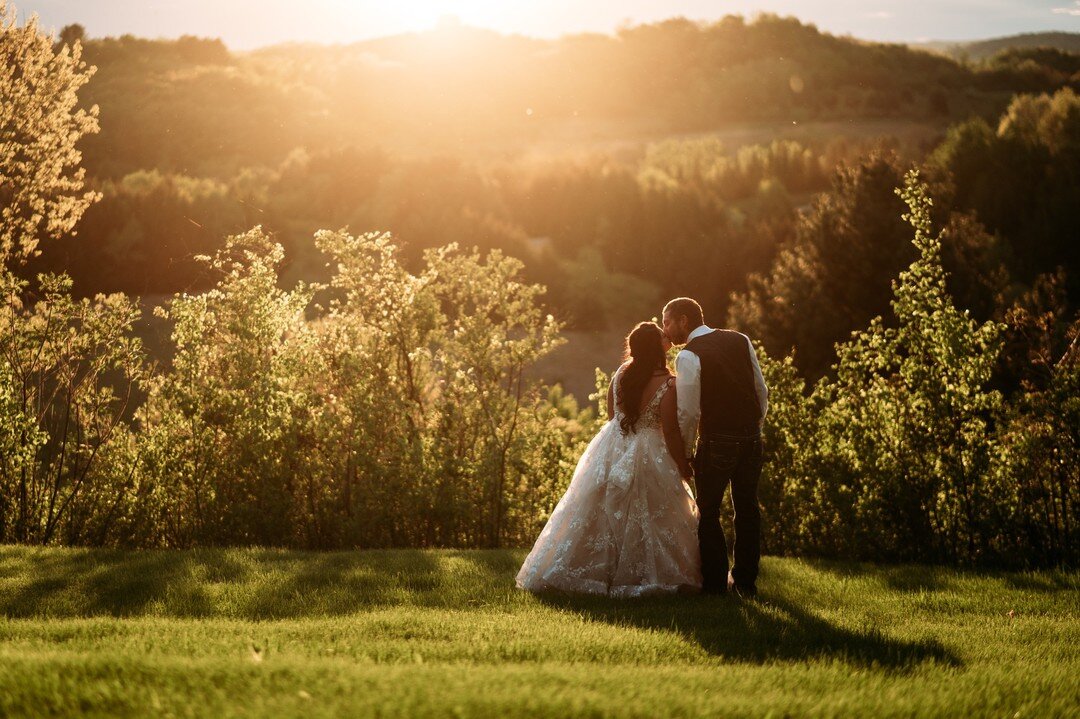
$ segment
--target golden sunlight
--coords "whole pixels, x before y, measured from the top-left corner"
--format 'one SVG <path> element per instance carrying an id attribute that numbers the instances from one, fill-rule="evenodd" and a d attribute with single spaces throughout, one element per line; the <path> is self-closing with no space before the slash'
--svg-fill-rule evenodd
<path id="1" fill-rule="evenodd" d="M 378 16 L 379 24 L 405 31 L 422 31 L 434 28 L 453 27 L 464 24 L 469 26 L 497 28 L 517 25 L 528 14 L 527 5 L 490 0 L 414 0 L 409 2 L 380 3 L 376 8 L 346 4 L 349 11 L 363 19 L 371 19 L 373 14 Z"/>
<path id="2" fill-rule="evenodd" d="M 501 717 L 665 716 L 1080 716 L 1080 95 L 1080 0 L 0 0 L 0 717 L 186 715 Z"/>

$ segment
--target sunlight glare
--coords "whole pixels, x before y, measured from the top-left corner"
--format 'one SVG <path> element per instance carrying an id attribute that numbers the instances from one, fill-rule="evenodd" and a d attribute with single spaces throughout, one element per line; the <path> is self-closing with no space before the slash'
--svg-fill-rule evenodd
<path id="1" fill-rule="evenodd" d="M 495 29 L 514 26 L 521 19 L 521 5 L 495 0 L 408 0 L 403 2 L 380 4 L 378 13 L 385 24 L 401 32 L 413 32 L 462 25 Z"/>

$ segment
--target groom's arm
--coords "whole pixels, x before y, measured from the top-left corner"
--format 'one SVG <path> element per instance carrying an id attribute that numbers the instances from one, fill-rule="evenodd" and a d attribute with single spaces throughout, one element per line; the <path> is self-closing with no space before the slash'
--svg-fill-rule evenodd
<path id="1" fill-rule="evenodd" d="M 688 457 L 694 454 L 700 417 L 700 375 L 701 371 L 700 360 L 696 354 L 687 350 L 681 350 L 676 357 L 676 379 L 678 424 L 684 443 L 685 451 Z"/>
<path id="2" fill-rule="evenodd" d="M 755 349 L 751 340 L 747 337 L 751 362 L 754 374 L 754 381 L 756 394 L 761 411 L 762 419 L 767 415 L 768 407 L 768 389 L 765 383 L 756 353 Z"/>

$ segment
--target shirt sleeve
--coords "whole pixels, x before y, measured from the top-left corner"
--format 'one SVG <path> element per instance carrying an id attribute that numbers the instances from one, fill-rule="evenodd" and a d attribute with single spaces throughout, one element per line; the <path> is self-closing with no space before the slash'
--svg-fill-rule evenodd
<path id="1" fill-rule="evenodd" d="M 753 344 L 747 336 L 750 357 L 754 373 L 754 379 L 756 395 L 760 406 L 762 419 L 767 415 L 768 407 L 768 392 Z"/>
<path id="2" fill-rule="evenodd" d="M 684 350 L 677 353 L 676 362 L 677 419 L 687 455 L 692 456 L 695 450 L 700 416 L 700 359 L 692 352 Z"/>

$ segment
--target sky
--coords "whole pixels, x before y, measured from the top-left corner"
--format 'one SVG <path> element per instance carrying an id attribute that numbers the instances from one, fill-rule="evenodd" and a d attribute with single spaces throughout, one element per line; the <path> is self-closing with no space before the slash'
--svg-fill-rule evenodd
<path id="1" fill-rule="evenodd" d="M 610 33 L 625 24 L 651 22 L 677 16 L 712 21 L 728 14 L 752 15 L 763 12 L 792 15 L 827 32 L 878 41 L 901 42 L 977 39 L 1048 30 L 1080 32 L 1080 0 L 289 0 L 10 0 L 21 16 L 37 12 L 44 28 L 57 30 L 70 23 L 82 23 L 90 37 L 130 34 L 152 38 L 191 35 L 222 38 L 230 48 L 241 50 L 284 42 L 346 43 L 396 33 L 430 29 L 452 17 L 467 25 L 542 38 L 587 31 Z"/>

